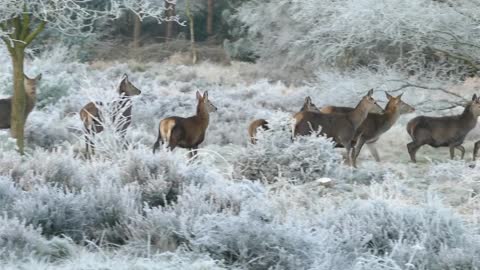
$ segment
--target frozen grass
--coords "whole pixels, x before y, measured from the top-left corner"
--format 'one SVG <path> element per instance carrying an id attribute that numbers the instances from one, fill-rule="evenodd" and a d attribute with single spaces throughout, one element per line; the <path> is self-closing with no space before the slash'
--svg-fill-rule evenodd
<path id="1" fill-rule="evenodd" d="M 8 132 L 1 131 L 0 174 L 0 207 L 3 217 L 0 222 L 2 269 L 226 269 L 480 269 L 480 232 L 479 167 L 468 161 L 449 161 L 447 151 L 421 148 L 418 164 L 409 164 L 405 146 L 409 139 L 404 126 L 413 115 L 402 116 L 396 125 L 377 143 L 383 161 L 377 164 L 366 150 L 360 154 L 358 170 L 343 165 L 344 149 L 335 149 L 328 139 L 314 136 L 290 140 L 290 116 L 299 109 L 305 96 L 310 95 L 316 105 L 335 104 L 353 106 L 366 89 L 373 87 L 381 91 L 399 86 L 391 80 L 400 76 L 394 69 L 373 74 L 367 70 L 347 74 L 325 71 L 319 73 L 316 82 L 302 87 L 289 87 L 279 83 L 251 77 L 257 66 L 235 62 L 227 68 L 206 63 L 195 66 L 184 66 L 165 63 L 108 63 L 80 64 L 70 60 L 66 51 L 60 49 L 29 61 L 27 73 L 43 72 L 44 78 L 39 88 L 39 105 L 29 116 L 26 131 L 28 142 L 27 154 L 21 157 L 14 150 L 14 142 L 8 139 Z M 78 112 L 90 100 L 109 102 L 116 97 L 115 87 L 123 73 L 127 73 L 133 84 L 143 91 L 141 95 L 133 99 L 133 122 L 126 135 L 127 147 L 123 147 L 123 139 L 110 128 L 95 137 L 99 152 L 90 160 L 85 159 L 84 144 Z M 212 101 L 219 109 L 211 118 L 206 138 L 196 160 L 188 160 L 186 151 L 181 148 L 169 153 L 165 148 L 153 155 L 152 146 L 158 133 L 158 120 L 169 115 L 189 116 L 195 114 L 195 90 L 208 90 Z M 248 144 L 247 125 L 255 118 L 267 118 L 271 124 L 271 130 L 259 132 L 257 145 Z M 0 71 L 0 94 L 8 95 L 11 87 L 9 69 Z M 409 92 L 404 95 L 407 101 L 422 102 L 428 94 Z M 382 104 L 384 94 L 378 90 L 375 94 Z M 470 139 L 465 145 L 470 151 L 473 145 Z M 7 57 L 0 52 L 0 61 Z"/>

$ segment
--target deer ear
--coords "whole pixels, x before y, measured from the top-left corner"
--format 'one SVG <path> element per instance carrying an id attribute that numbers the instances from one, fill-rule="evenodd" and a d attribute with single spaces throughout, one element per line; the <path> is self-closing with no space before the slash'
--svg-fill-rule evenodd
<path id="1" fill-rule="evenodd" d="M 396 97 L 398 98 L 396 99 L 401 99 L 401 97 L 402 97 L 404 93 L 402 93 Z"/>
<path id="2" fill-rule="evenodd" d="M 373 88 L 369 90 L 367 94 L 368 96 L 372 96 L 373 94 Z"/>
<path id="3" fill-rule="evenodd" d="M 29 80 L 31 80 L 25 73 L 24 75 L 24 79 Z"/>
<path id="4" fill-rule="evenodd" d="M 389 94 L 389 93 L 385 91 L 385 94 L 388 100 L 390 100 L 394 97 L 393 96 Z"/>
<path id="5" fill-rule="evenodd" d="M 472 101 L 476 101 L 477 99 L 477 95 L 475 94 L 473 94 L 472 99 Z"/>
<path id="6" fill-rule="evenodd" d="M 309 97 L 308 95 L 305 99 L 305 103 L 311 104 L 312 102 L 310 95 Z"/>
<path id="7" fill-rule="evenodd" d="M 207 100 L 208 100 L 208 91 L 205 91 L 203 95 L 203 98 Z"/>
<path id="8" fill-rule="evenodd" d="M 36 82 L 37 81 L 40 81 L 42 78 L 42 74 L 41 73 L 35 77 Z"/>
<path id="9" fill-rule="evenodd" d="M 199 101 L 202 97 L 202 96 L 200 92 L 198 91 L 196 91 L 196 97 Z"/>

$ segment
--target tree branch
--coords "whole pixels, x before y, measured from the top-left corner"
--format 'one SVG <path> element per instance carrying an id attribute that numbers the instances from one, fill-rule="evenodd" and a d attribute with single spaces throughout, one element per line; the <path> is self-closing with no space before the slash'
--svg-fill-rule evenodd
<path id="1" fill-rule="evenodd" d="M 470 59 L 465 56 L 459 55 L 454 54 L 444 50 L 436 48 L 432 48 L 432 49 L 445 54 L 448 56 L 458 60 L 462 60 L 463 61 L 473 68 L 475 71 L 479 71 L 480 69 L 480 67 L 479 66 L 475 64 L 473 59 Z"/>
<path id="2" fill-rule="evenodd" d="M 427 90 L 431 90 L 440 91 L 449 95 L 451 95 L 466 101 L 467 99 L 458 94 L 445 89 L 440 87 L 431 87 L 420 85 L 418 85 L 403 81 L 404 80 L 387 80 L 390 82 L 400 82 L 404 83 L 403 85 L 396 89 L 390 91 L 393 92 L 397 92 L 403 89 L 411 87 L 414 88 L 418 88 Z"/>
<path id="3" fill-rule="evenodd" d="M 41 21 L 37 28 L 29 34 L 28 35 L 24 40 L 26 44 L 27 47 L 38 35 L 40 33 L 43 31 L 47 22 L 45 21 Z"/>
<path id="4" fill-rule="evenodd" d="M 23 40 L 26 38 L 29 33 L 30 19 L 30 15 L 26 12 L 26 8 L 24 8 L 23 19 L 22 25 L 22 29 L 21 36 L 19 38 Z"/>

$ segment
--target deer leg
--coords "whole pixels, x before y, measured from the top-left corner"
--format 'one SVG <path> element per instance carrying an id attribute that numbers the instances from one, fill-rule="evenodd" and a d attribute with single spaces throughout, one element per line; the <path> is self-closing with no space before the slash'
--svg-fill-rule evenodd
<path id="1" fill-rule="evenodd" d="M 347 142 L 349 143 L 342 143 L 344 146 L 346 150 L 347 154 L 347 164 L 350 166 L 356 167 L 356 164 L 354 164 L 354 160 L 353 158 L 355 150 L 353 146 L 352 148 L 351 142 Z"/>
<path id="2" fill-rule="evenodd" d="M 465 148 L 461 145 L 459 145 L 454 148 L 458 149 L 461 153 L 461 159 L 464 159 L 465 152 Z"/>
<path id="3" fill-rule="evenodd" d="M 356 161 L 359 154 L 362 148 L 366 141 L 365 140 L 361 135 L 358 139 L 356 144 L 354 148 L 353 146 L 352 152 L 352 156 L 353 166 L 356 167 Z"/>
<path id="4" fill-rule="evenodd" d="M 87 134 L 85 134 L 85 146 L 86 152 L 85 154 L 87 159 L 90 159 L 90 153 L 89 155 L 90 149 L 89 150 L 90 144 L 90 142 Z"/>
<path id="5" fill-rule="evenodd" d="M 453 161 L 454 157 L 454 156 L 455 152 L 454 154 L 455 146 L 449 146 L 450 157 Z"/>
<path id="6" fill-rule="evenodd" d="M 418 162 L 416 160 L 416 153 L 421 146 L 414 141 L 411 142 L 406 145 L 412 162 L 414 163 Z"/>
<path id="7" fill-rule="evenodd" d="M 153 152 L 155 155 L 156 150 L 161 146 L 159 145 L 163 145 L 163 139 L 161 135 L 161 134 L 160 130 L 156 141 L 154 144 L 153 148 Z"/>
<path id="8" fill-rule="evenodd" d="M 376 161 L 376 162 L 380 162 L 381 161 L 380 158 L 378 151 L 374 143 L 373 143 L 368 144 L 367 142 L 367 146 L 370 152 Z"/>
<path id="9" fill-rule="evenodd" d="M 474 146 L 473 155 L 473 159 L 475 162 L 476 158 L 476 157 L 480 148 L 480 141 L 476 141 L 478 142 L 475 142 Z"/>

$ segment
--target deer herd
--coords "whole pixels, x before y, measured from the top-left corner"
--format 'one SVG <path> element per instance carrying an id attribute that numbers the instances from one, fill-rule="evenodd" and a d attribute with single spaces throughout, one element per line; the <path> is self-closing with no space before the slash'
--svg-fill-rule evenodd
<path id="1" fill-rule="evenodd" d="M 388 101 L 385 108 L 381 108 L 373 97 L 373 88 L 358 102 L 355 108 L 332 106 L 326 106 L 319 109 L 315 106 L 310 97 L 306 97 L 303 105 L 300 110 L 292 116 L 292 141 L 295 137 L 313 134 L 319 134 L 332 139 L 337 147 L 345 147 L 347 164 L 356 167 L 356 162 L 362 147 L 366 144 L 374 159 L 379 163 L 380 159 L 375 144 L 381 136 L 393 126 L 401 115 L 416 111 L 413 107 L 402 101 L 402 94 L 396 97 L 385 92 Z M 406 129 L 412 141 L 406 145 L 411 161 L 416 163 L 416 153 L 421 146 L 428 145 L 435 147 L 448 147 L 450 151 L 450 157 L 454 159 L 455 149 L 460 150 L 462 160 L 465 154 L 465 149 L 462 145 L 466 136 L 476 125 L 478 116 L 480 116 L 480 97 L 473 95 L 471 101 L 467 103 L 462 113 L 458 115 L 437 117 L 423 116 L 417 116 L 408 122 Z M 173 116 L 162 119 L 159 124 L 158 137 L 153 146 L 153 154 L 162 144 L 172 151 L 177 147 L 189 149 L 191 158 L 195 157 L 199 146 L 204 141 L 209 121 L 209 113 L 218 111 L 209 98 L 207 90 L 203 94 L 196 92 L 197 103 L 195 115 L 188 117 Z M 129 81 L 128 76 L 124 74 L 118 88 L 119 98 L 110 104 L 113 110 L 110 121 L 121 123 L 115 127 L 123 139 L 132 120 L 132 104 L 131 97 L 141 94 L 140 90 Z M 80 117 L 84 128 L 86 157 L 90 158 L 95 152 L 93 137 L 104 130 L 104 116 L 100 107 L 106 105 L 101 102 L 89 102 L 80 111 Z M 26 100 L 25 119 L 34 108 L 36 99 L 36 85 L 41 78 L 41 74 L 32 79 L 25 76 L 24 81 Z M 12 98 L 0 99 L 0 129 L 9 129 L 12 106 Z M 269 130 L 269 122 L 264 119 L 255 119 L 248 127 L 249 141 L 255 145 L 257 141 L 257 133 L 258 129 Z M 480 149 L 480 140 L 474 143 L 473 159 L 474 161 Z"/>

